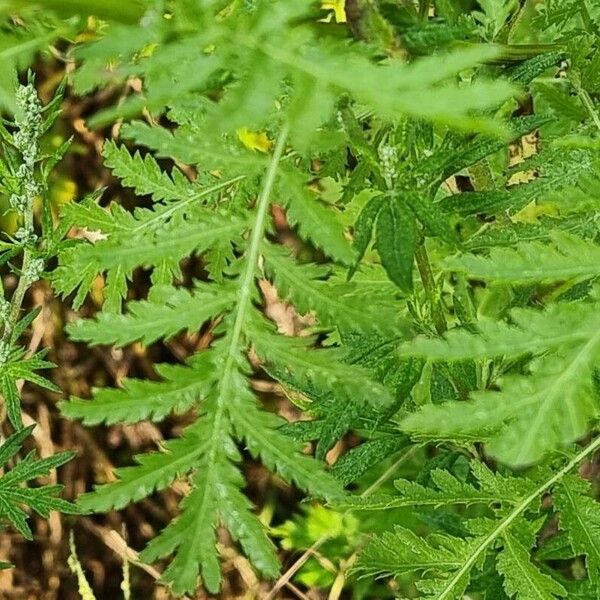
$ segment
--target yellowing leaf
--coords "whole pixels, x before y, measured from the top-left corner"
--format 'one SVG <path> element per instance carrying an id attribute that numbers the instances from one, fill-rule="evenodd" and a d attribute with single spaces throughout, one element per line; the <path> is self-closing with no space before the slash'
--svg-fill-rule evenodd
<path id="1" fill-rule="evenodd" d="M 246 127 L 242 127 L 236 131 L 238 138 L 244 146 L 252 150 L 257 150 L 264 153 L 270 150 L 273 145 L 273 141 L 269 139 L 264 132 L 255 132 L 250 130 Z"/>
<path id="2" fill-rule="evenodd" d="M 321 8 L 325 10 L 332 10 L 334 14 L 336 23 L 346 23 L 347 19 L 345 11 L 345 0 L 333 0 L 331 1 L 323 1 L 321 4 Z"/>
<path id="3" fill-rule="evenodd" d="M 513 222 L 529 223 L 533 223 L 537 221 L 540 216 L 556 216 L 560 213 L 557 208 L 549 204 L 539 204 L 534 201 L 532 201 L 512 217 Z"/>

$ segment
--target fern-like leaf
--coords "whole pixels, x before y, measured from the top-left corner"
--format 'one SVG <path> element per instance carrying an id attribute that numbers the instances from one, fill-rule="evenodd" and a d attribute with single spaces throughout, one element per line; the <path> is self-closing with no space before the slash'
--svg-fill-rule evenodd
<path id="1" fill-rule="evenodd" d="M 600 249 L 595 243 L 564 233 L 554 235 L 555 244 L 546 244 L 538 242 L 523 243 L 514 248 L 498 248 L 491 251 L 489 257 L 467 255 L 447 260 L 446 265 L 448 269 L 465 272 L 474 277 L 489 280 L 517 282 L 537 282 L 566 280 L 578 277 L 595 277 L 598 273 L 598 260 L 600 256 Z"/>
<path id="2" fill-rule="evenodd" d="M 600 544 L 598 536 L 600 529 L 600 522 L 597 503 L 589 494 L 589 486 L 580 479 L 572 476 L 564 478 L 557 490 L 555 498 L 560 515 L 561 527 L 566 530 L 568 539 L 575 554 L 585 555 L 589 579 L 593 585 L 598 586 L 600 582 Z"/>
<path id="3" fill-rule="evenodd" d="M 96 344 L 112 344 L 120 347 L 138 340 L 147 346 L 161 338 L 169 338 L 183 330 L 191 331 L 198 330 L 204 322 L 219 315 L 231 307 L 235 299 L 234 291 L 215 286 L 197 283 L 193 291 L 167 286 L 154 286 L 150 300 L 127 303 L 128 314 L 116 314 L 112 312 L 103 312 L 95 319 L 77 321 L 67 329 L 73 339 Z"/>
<path id="4" fill-rule="evenodd" d="M 504 587 L 509 597 L 519 600 L 527 600 L 531 598 L 539 598 L 539 600 L 553 600 L 567 596 L 567 592 L 561 584 L 548 575 L 540 571 L 538 567 L 530 561 L 530 551 L 513 535 L 508 533 L 503 536 L 503 547 L 497 558 L 498 571 L 504 576 Z"/>
<path id="5" fill-rule="evenodd" d="M 20 485 L 36 478 L 48 475 L 50 471 L 64 464 L 73 458 L 74 452 L 66 452 L 58 453 L 44 459 L 38 459 L 32 451 L 9 471 L 0 477 L 0 516 L 8 521 L 27 539 L 33 539 L 33 535 L 27 521 L 27 516 L 22 507 L 26 505 L 47 519 L 51 510 L 57 510 L 69 514 L 76 514 L 80 512 L 76 506 L 57 497 L 63 486 L 59 485 L 48 485 L 36 488 L 30 488 Z M 25 440 L 30 436 L 35 426 L 29 426 L 13 434 L 0 447 L 0 465 L 4 466 L 20 449 Z"/>

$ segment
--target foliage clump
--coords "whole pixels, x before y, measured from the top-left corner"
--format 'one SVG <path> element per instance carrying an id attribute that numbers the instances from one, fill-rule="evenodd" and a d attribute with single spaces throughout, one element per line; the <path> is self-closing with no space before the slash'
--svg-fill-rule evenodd
<path id="1" fill-rule="evenodd" d="M 0 468 L 6 469 L 0 477 L 0 518 L 9 523 L 27 539 L 32 540 L 33 535 L 23 507 L 27 507 L 47 519 L 51 509 L 73 514 L 80 512 L 76 506 L 58 496 L 64 486 L 56 484 L 27 487 L 22 485 L 49 475 L 53 470 L 69 461 L 74 455 L 73 451 L 62 452 L 40 459 L 33 450 L 29 452 L 19 462 L 15 459 L 35 428 L 35 424 L 24 426 L 20 400 L 21 390 L 25 381 L 53 392 L 61 392 L 58 387 L 37 371 L 52 368 L 53 364 L 45 359 L 45 351 L 35 352 L 24 347 L 22 338 L 38 315 L 39 309 L 23 314 L 23 302 L 27 290 L 44 275 L 48 261 L 56 256 L 65 231 L 52 219 L 47 193 L 48 175 L 66 149 L 66 145 L 47 155 L 43 148 L 43 137 L 57 118 L 61 91 L 48 106 L 42 106 L 35 89 L 33 77 L 29 73 L 27 83 L 19 86 L 15 94 L 15 119 L 0 124 L 0 191 L 9 198 L 9 210 L 15 214 L 18 225 L 13 237 L 0 243 L 0 265 L 9 265 L 16 282 L 12 293 L 0 283 L 0 424 L 7 418 L 14 432 L 0 444 Z M 42 201 L 37 225 L 35 204 L 37 199 Z M 3 569 L 11 565 L 2 562 Z"/>
<path id="2" fill-rule="evenodd" d="M 184 479 L 189 487 L 178 514 L 141 552 L 142 561 L 169 560 L 162 577 L 177 594 L 193 593 L 201 583 L 213 595 L 222 586 L 217 534 L 222 526 L 264 578 L 277 578 L 281 567 L 273 538 L 282 537 L 284 547 L 307 550 L 328 536 L 315 526 L 322 514 L 337 514 L 329 552 L 344 559 L 341 580 L 365 598 L 380 594 L 447 600 L 469 598 L 598 598 L 600 556 L 595 538 L 600 518 L 592 484 L 577 471 L 600 446 L 594 435 L 599 414 L 599 198 L 600 9 L 587 0 L 528 2 L 447 0 L 406 2 L 356 0 L 344 2 L 180 1 L 148 5 L 120 20 L 111 17 L 93 39 L 74 48 L 73 90 L 86 95 L 102 88 L 122 90 L 121 99 L 89 116 L 89 127 L 103 127 L 119 119 L 118 137 L 103 144 L 104 163 L 123 186 L 143 199 L 132 211 L 117 202 L 104 206 L 101 192 L 64 207 L 58 229 L 45 211 L 41 241 L 33 227 L 31 204 L 44 177 L 33 177 L 41 119 L 21 120 L 12 141 L 23 160 L 18 171 L 8 162 L 10 205 L 23 215 L 23 224 L 2 255 L 8 260 L 23 250 L 22 281 L 31 282 L 55 255 L 58 264 L 49 276 L 56 291 L 79 310 L 100 281 L 104 300 L 98 313 L 68 324 L 70 339 L 92 345 L 160 344 L 185 333 L 202 332 L 203 343 L 184 361 L 155 364 L 156 379 L 128 378 L 117 388 L 98 388 L 92 399 L 72 398 L 61 403 L 62 414 L 90 425 L 160 421 L 177 412 L 194 415 L 181 433 L 117 471 L 117 480 L 100 485 L 78 501 L 85 510 L 103 512 L 138 502 Z M 306 509 L 305 516 L 268 530 L 245 493 L 245 461 L 252 460 L 328 508 Z M 289 423 L 265 405 L 253 382 L 258 372 L 276 382 L 307 417 Z M 20 427 L 13 380 L 48 364 L 6 352 L 4 394 L 14 426 Z M 303 317 L 301 328 L 286 328 L 269 309 L 268 288 Z M 148 293 L 134 296 L 133 278 L 146 278 Z M 67 227 L 94 233 L 63 242 Z M 16 98 L 40 115 L 29 90 Z M 400 471 L 394 485 L 379 489 L 395 467 Z M 299 581 L 331 581 L 304 570 Z M 374 581 L 379 576 L 395 581 L 385 588 Z M 12 332 L 2 342 L 16 343 Z"/>

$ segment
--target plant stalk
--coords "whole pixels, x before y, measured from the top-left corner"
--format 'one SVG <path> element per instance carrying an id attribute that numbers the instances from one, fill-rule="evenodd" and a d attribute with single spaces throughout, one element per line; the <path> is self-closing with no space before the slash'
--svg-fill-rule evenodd
<path id="1" fill-rule="evenodd" d="M 439 292 L 434 279 L 427 251 L 424 244 L 419 244 L 415 252 L 415 258 L 430 309 L 432 320 L 437 333 L 442 336 L 447 330 L 447 324 L 443 312 L 439 297 Z"/>
<path id="2" fill-rule="evenodd" d="M 30 283 L 25 275 L 29 269 L 32 256 L 31 250 L 26 246 L 24 250 L 20 276 L 16 288 L 11 299 L 8 319 L 4 324 L 1 340 L 5 343 L 10 343 L 10 339 L 13 331 L 19 319 L 20 314 L 25 294 L 29 287 Z M 32 232 L 34 219 L 33 210 L 33 202 L 24 215 L 24 227 Z"/>

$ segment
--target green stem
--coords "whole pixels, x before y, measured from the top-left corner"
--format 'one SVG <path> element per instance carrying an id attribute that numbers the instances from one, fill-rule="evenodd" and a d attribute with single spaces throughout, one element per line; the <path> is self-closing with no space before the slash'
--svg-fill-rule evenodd
<path id="1" fill-rule="evenodd" d="M 240 340 L 242 329 L 250 299 L 258 258 L 261 241 L 264 235 L 264 225 L 269 206 L 270 198 L 280 160 L 282 156 L 288 133 L 287 123 L 282 129 L 278 137 L 273 154 L 258 201 L 256 211 L 256 218 L 250 240 L 245 269 L 242 278 L 240 293 L 225 370 L 232 366 Z"/>
<path id="2" fill-rule="evenodd" d="M 30 283 L 25 275 L 29 270 L 30 263 L 32 259 L 32 254 L 30 249 L 25 247 L 22 260 L 21 273 L 17 286 L 11 298 L 8 318 L 3 325 L 1 340 L 5 347 L 11 343 L 11 338 L 15 327 L 19 319 L 24 298 L 29 287 Z M 33 202 L 24 215 L 24 224 L 31 232 L 33 229 Z M 6 402 L 4 397 L 0 395 L 0 425 L 4 422 L 7 413 Z"/>
<path id="3" fill-rule="evenodd" d="M 1 339 L 4 343 L 9 343 L 14 328 L 19 319 L 21 309 L 25 294 L 29 286 L 29 283 L 23 275 L 19 279 L 17 287 L 11 299 L 9 315 L 5 323 Z M 24 272 L 28 269 L 31 258 L 31 254 L 29 250 L 26 249 L 23 256 L 22 271 Z"/>
<path id="4" fill-rule="evenodd" d="M 579 76 L 573 73 L 569 78 L 572 84 L 590 115 L 597 129 L 600 130 L 600 117 L 597 112 L 593 102 L 587 91 L 583 88 L 580 81 Z"/>
<path id="5" fill-rule="evenodd" d="M 510 513 L 503 519 L 499 523 L 482 541 L 464 564 L 456 573 L 437 597 L 436 600 L 443 600 L 453 597 L 453 591 L 455 587 L 476 563 L 482 554 L 520 515 L 532 502 L 547 491 L 582 461 L 600 447 L 600 436 L 588 445 L 571 460 L 552 477 L 546 481 L 530 494 L 518 503 Z"/>
<path id="6" fill-rule="evenodd" d="M 447 331 L 447 326 L 439 297 L 439 292 L 433 276 L 429 259 L 424 243 L 422 243 L 417 246 L 415 257 L 429 306 L 433 323 L 438 334 L 441 335 Z"/>
<path id="7" fill-rule="evenodd" d="M 10 339 L 13 331 L 19 319 L 20 314 L 25 294 L 29 287 L 30 283 L 24 275 L 28 271 L 32 257 L 31 250 L 26 247 L 24 251 L 21 269 L 21 275 L 18 282 L 17 287 L 11 299 L 9 315 L 4 325 L 1 340 L 5 343 L 10 343 Z M 24 227 L 29 231 L 33 231 L 33 223 L 34 219 L 33 212 L 33 205 L 31 205 L 24 214 Z"/>
<path id="8" fill-rule="evenodd" d="M 242 331 L 250 303 L 261 242 L 264 236 L 264 227 L 278 166 L 282 156 L 288 129 L 287 124 L 281 130 L 271 159 L 257 203 L 255 220 L 250 238 L 243 272 L 241 276 L 239 295 L 232 329 L 222 370 L 219 374 L 218 396 L 207 453 L 207 467 L 204 472 L 204 482 L 202 498 L 197 507 L 197 515 L 194 522 L 194 537 L 198 537 L 202 528 L 213 512 L 213 503 L 218 497 L 215 491 L 218 486 L 217 478 L 219 471 L 213 467 L 219 462 L 219 456 L 223 451 L 223 442 L 228 408 L 227 404 L 231 396 L 237 361 L 241 351 Z M 184 548 L 184 561 L 190 558 L 189 548 Z"/>

